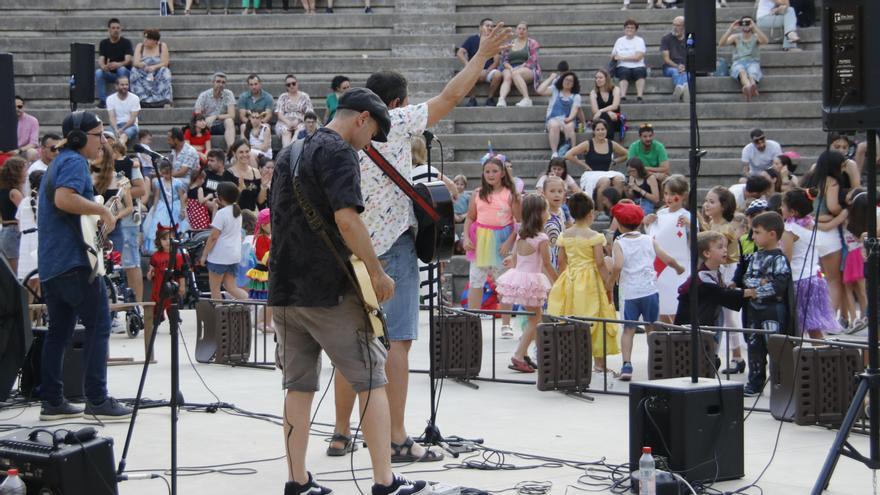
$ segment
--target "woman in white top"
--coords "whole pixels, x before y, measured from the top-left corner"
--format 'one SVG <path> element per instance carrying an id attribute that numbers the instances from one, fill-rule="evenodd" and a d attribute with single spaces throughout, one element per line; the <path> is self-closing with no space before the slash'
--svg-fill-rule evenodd
<path id="1" fill-rule="evenodd" d="M 612 61 L 616 63 L 615 75 L 619 81 L 621 97 L 625 102 L 629 83 L 636 82 L 637 102 L 642 102 L 647 72 L 645 63 L 646 45 L 644 39 L 636 35 L 639 25 L 634 19 L 627 19 L 624 24 L 624 36 L 617 39 L 612 50 L 611 57 Z"/>
<path id="2" fill-rule="evenodd" d="M 285 78 L 285 84 L 287 91 L 279 96 L 276 102 L 275 113 L 277 120 L 275 128 L 277 134 L 282 138 L 282 146 L 286 146 L 293 141 L 297 133 L 304 128 L 304 114 L 309 111 L 314 111 L 312 103 L 308 94 L 299 90 L 298 81 L 294 75 L 288 74 Z"/>
<path id="3" fill-rule="evenodd" d="M 246 139 L 250 147 L 251 165 L 254 169 L 258 168 L 257 163 L 257 157 L 264 156 L 269 159 L 273 157 L 271 145 L 272 134 L 268 124 L 263 123 L 261 114 L 257 112 L 248 112 L 247 116 L 248 120 L 243 131 L 242 138 Z"/>

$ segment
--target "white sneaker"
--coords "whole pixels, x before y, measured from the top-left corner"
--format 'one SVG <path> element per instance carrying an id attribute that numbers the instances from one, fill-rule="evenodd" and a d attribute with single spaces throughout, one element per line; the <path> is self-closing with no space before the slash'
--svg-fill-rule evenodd
<path id="1" fill-rule="evenodd" d="M 514 335 L 514 333 L 513 328 L 509 325 L 503 325 L 501 328 L 501 338 L 504 339 L 512 339 Z"/>
<path id="2" fill-rule="evenodd" d="M 551 155 L 551 159 L 559 158 L 558 157 L 558 152 L 554 151 Z"/>
<path id="3" fill-rule="evenodd" d="M 684 102 L 689 102 L 690 98 L 689 91 L 689 86 L 685 84 L 683 87 L 681 96 L 681 100 Z"/>
<path id="4" fill-rule="evenodd" d="M 518 107 L 530 107 L 532 106 L 532 102 L 530 98 L 524 98 L 515 105 Z"/>
<path id="5" fill-rule="evenodd" d="M 504 98 L 500 98 L 497 103 L 496 106 L 497 107 L 507 107 L 507 103 L 505 99 Z"/>
<path id="6" fill-rule="evenodd" d="M 683 90 L 684 85 L 676 85 L 672 94 L 672 99 L 676 101 L 680 101 Z"/>

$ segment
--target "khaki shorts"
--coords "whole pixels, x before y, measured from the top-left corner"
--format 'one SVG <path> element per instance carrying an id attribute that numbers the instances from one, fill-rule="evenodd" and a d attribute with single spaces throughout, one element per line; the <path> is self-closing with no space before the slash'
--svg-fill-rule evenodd
<path id="1" fill-rule="evenodd" d="M 358 393 L 381 387 L 387 383 L 385 368 L 387 353 L 384 347 L 373 334 L 364 332 L 368 321 L 355 293 L 347 293 L 338 306 L 317 307 L 282 306 L 273 308 L 277 339 L 276 362 L 283 372 L 283 388 L 287 390 L 306 392 L 318 391 L 321 368 L 321 349 L 325 351 L 333 364 Z"/>

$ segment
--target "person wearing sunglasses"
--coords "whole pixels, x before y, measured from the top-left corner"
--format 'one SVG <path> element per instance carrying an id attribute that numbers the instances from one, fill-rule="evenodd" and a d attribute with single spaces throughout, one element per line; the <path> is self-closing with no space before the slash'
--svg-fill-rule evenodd
<path id="1" fill-rule="evenodd" d="M 758 96 L 758 84 L 763 76 L 760 64 L 760 46 L 768 43 L 769 39 L 756 24 L 751 16 L 746 15 L 739 19 L 732 22 L 719 41 L 719 47 L 733 45 L 732 62 L 729 75 L 741 84 L 743 96 L 746 101 L 750 101 L 754 97 Z"/>
<path id="2" fill-rule="evenodd" d="M 743 165 L 743 175 L 747 177 L 753 175 L 755 175 L 772 167 L 774 158 L 782 154 L 782 146 L 776 141 L 767 139 L 762 130 L 757 127 L 750 132 L 750 138 L 751 142 L 744 146 L 741 155 L 741 161 Z"/>
<path id="3" fill-rule="evenodd" d="M 25 105 L 25 101 L 20 95 L 15 95 L 15 104 L 17 120 L 17 134 L 18 138 L 17 147 L 13 152 L 23 154 L 31 149 L 36 149 L 39 144 L 39 123 L 37 119 L 24 111 Z"/>
<path id="4" fill-rule="evenodd" d="M 304 129 L 304 120 L 306 112 L 314 112 L 313 105 L 308 94 L 300 90 L 297 78 L 290 73 L 285 78 L 286 92 L 280 95 L 276 104 L 277 121 L 275 126 L 276 134 L 282 138 L 282 147 L 286 146 L 293 141 L 298 132 Z M 350 83 L 346 80 L 346 84 L 350 87 Z"/>

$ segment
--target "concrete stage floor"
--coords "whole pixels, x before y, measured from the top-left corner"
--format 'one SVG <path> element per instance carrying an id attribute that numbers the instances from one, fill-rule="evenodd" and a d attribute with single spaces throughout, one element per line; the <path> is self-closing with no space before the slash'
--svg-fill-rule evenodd
<path id="1" fill-rule="evenodd" d="M 614 464 L 626 462 L 628 446 L 628 398 L 598 394 L 592 403 L 553 392 L 540 392 L 532 385 L 477 382 L 479 391 L 448 380 L 444 383 L 439 407 L 438 424 L 444 434 L 483 438 L 488 447 L 584 462 L 605 459 Z M 211 465 L 276 458 L 284 455 L 281 426 L 229 414 L 182 411 L 179 423 L 179 463 L 180 467 Z M 802 495 L 810 490 L 836 432 L 827 429 L 785 423 L 782 428 L 775 459 L 758 484 L 766 495 Z M 443 464 L 458 464 L 462 459 L 446 458 L 444 462 L 396 467 L 402 473 L 424 470 L 407 476 L 496 491 L 513 488 L 519 481 L 552 481 L 551 494 L 583 493 L 571 487 L 585 471 L 567 467 L 544 467 L 520 471 L 443 470 Z M 219 399 L 253 412 L 281 414 L 282 396 L 279 371 L 196 364 L 196 368 Z M 281 494 L 288 473 L 283 458 L 228 468 L 230 473 L 179 477 L 178 493 L 190 495 L 213 494 Z M 169 412 L 168 408 L 143 410 L 137 422 L 128 461 L 128 470 L 161 470 L 169 466 Z M 732 490 L 753 482 L 770 459 L 780 424 L 767 413 L 755 412 L 745 422 L 745 478 L 714 485 L 720 490 Z M 333 458 L 325 456 L 325 435 L 312 435 L 308 456 L 309 469 L 337 494 L 358 494 L 350 473 L 351 457 Z M 872 472 L 861 464 L 842 457 L 832 479 L 829 494 L 856 495 L 872 493 Z M 157 341 L 158 364 L 150 366 L 144 397 L 167 400 L 170 387 L 170 336 L 164 323 Z M 414 437 L 421 433 L 429 414 L 429 376 L 415 373 L 411 375 L 406 426 Z M 184 354 L 181 344 L 181 390 L 188 402 L 207 403 L 217 400 L 200 381 Z M 109 371 L 109 389 L 117 397 L 134 397 L 142 366 L 112 366 Z M 123 334 L 111 337 L 111 356 L 143 359 L 143 338 L 129 339 Z M 39 407 L 0 411 L 0 423 L 52 427 L 38 421 Z M 119 492 L 123 495 L 164 494 L 167 487 L 158 479 L 120 483 Z M 506 369 L 516 340 L 497 340 L 497 377 L 502 378 L 530 378 Z M 422 314 L 421 339 L 412 347 L 411 368 L 427 369 L 427 313 Z M 329 433 L 334 416 L 332 392 L 317 412 L 316 430 Z M 100 428 L 101 434 L 115 439 L 116 463 L 121 454 L 128 423 L 117 423 Z M 643 335 L 636 338 L 636 379 L 645 379 L 646 342 Z M 192 354 L 195 342 L 195 311 L 184 311 L 183 334 Z M 491 324 L 484 321 L 484 376 L 491 375 Z M 362 448 L 353 455 L 354 469 L 369 467 L 368 453 Z M 520 466 L 536 465 L 542 462 L 507 456 L 503 461 Z M 867 449 L 867 437 L 853 434 L 850 441 L 860 449 Z M 330 374 L 329 362 L 325 358 L 322 383 L 325 387 Z M 626 390 L 626 385 L 609 378 L 615 390 Z M 359 487 L 367 494 L 372 481 L 362 480 Z M 609 358 L 611 367 L 620 368 L 620 356 Z M 593 385 L 601 389 L 601 376 L 594 374 Z M 355 471 L 359 477 L 369 477 L 369 470 Z M 767 400 L 762 397 L 757 406 L 767 408 Z M 605 489 L 596 488 L 593 493 L 611 493 Z M 733 378 L 744 381 L 744 374 Z M 759 494 L 753 487 L 748 493 Z"/>

